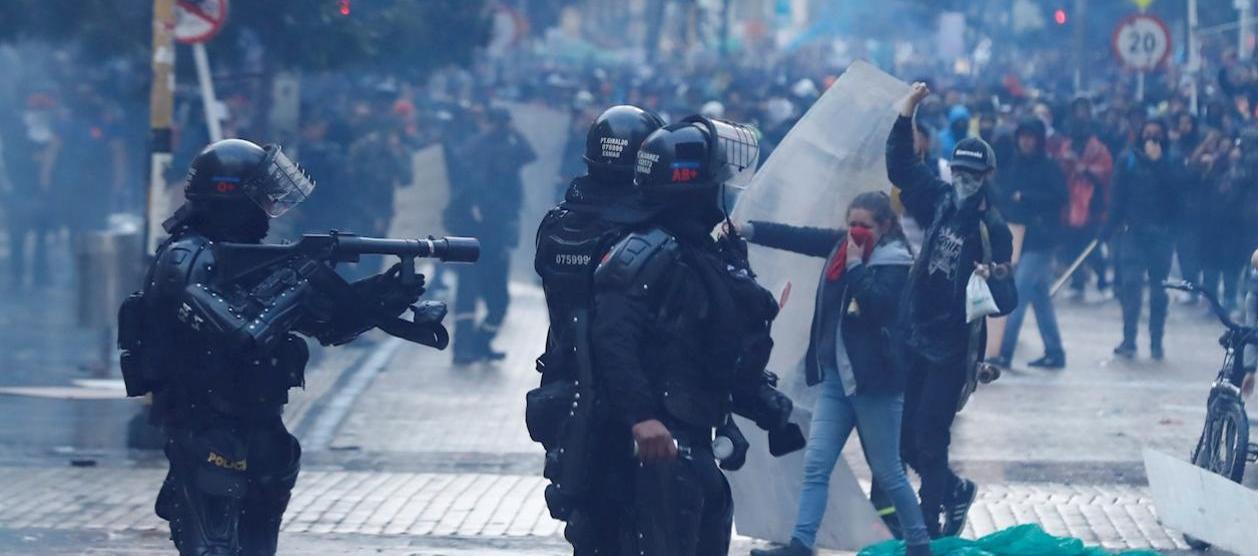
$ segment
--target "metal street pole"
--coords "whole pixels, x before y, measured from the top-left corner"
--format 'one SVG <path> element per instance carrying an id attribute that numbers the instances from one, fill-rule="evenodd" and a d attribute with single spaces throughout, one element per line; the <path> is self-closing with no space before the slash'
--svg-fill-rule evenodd
<path id="1" fill-rule="evenodd" d="M 1087 0 L 1074 0 L 1074 13 L 1072 17 L 1074 26 L 1074 59 L 1075 67 L 1074 86 L 1075 94 L 1080 95 L 1087 82 L 1086 73 L 1085 39 L 1086 37 L 1085 28 L 1087 20 L 1086 12 L 1087 8 Z"/>
<path id="2" fill-rule="evenodd" d="M 1251 22 L 1252 4 L 1252 0 L 1235 0 L 1234 5 L 1239 13 L 1239 21 L 1240 25 L 1238 35 L 1238 56 L 1240 60 L 1247 61 L 1251 58 L 1251 54 L 1249 46 L 1251 42 L 1252 32 Z"/>
<path id="3" fill-rule="evenodd" d="M 1199 93 L 1200 69 L 1199 47 L 1197 34 L 1199 25 L 1198 6 L 1198 0 L 1187 0 L 1187 7 L 1188 65 L 1187 69 L 1190 77 L 1190 106 L 1193 114 L 1199 114 Z"/>
<path id="4" fill-rule="evenodd" d="M 217 142 L 223 138 L 215 91 L 213 84 L 210 66 L 204 43 L 195 43 L 192 47 L 196 69 L 198 77 L 210 142 Z"/>
<path id="5" fill-rule="evenodd" d="M 156 252 L 157 240 L 162 231 L 160 227 L 162 220 L 159 210 L 165 211 L 166 186 L 164 174 L 171 161 L 172 145 L 172 125 L 175 51 L 173 38 L 175 21 L 174 7 L 175 0 L 153 0 L 152 79 L 150 94 L 150 121 L 148 183 L 145 214 L 144 242 L 146 253 Z"/>

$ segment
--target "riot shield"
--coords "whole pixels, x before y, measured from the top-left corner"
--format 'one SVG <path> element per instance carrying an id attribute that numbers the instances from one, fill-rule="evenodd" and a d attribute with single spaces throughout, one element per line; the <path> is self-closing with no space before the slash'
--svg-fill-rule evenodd
<path id="1" fill-rule="evenodd" d="M 736 221 L 770 221 L 802 226 L 841 227 L 846 206 L 859 192 L 890 189 L 885 166 L 885 142 L 898 113 L 894 104 L 908 92 L 908 85 L 866 63 L 854 62 L 790 131 L 739 198 L 733 216 Z M 784 306 L 773 327 L 774 348 L 769 368 L 782 375 L 781 387 L 797 401 L 796 420 L 806 421 L 817 394 L 805 388 L 803 359 L 807 348 L 816 287 L 825 261 L 753 245 L 749 256 L 762 284 L 781 295 Z M 736 502 L 736 527 L 740 534 L 787 543 L 796 514 L 802 480 L 803 458 L 801 452 L 776 460 L 768 454 L 764 435 L 746 435 L 754 443 L 745 468 L 729 475 Z M 819 548 L 854 550 L 890 537 L 845 461 L 841 458 L 832 475 L 827 512 L 816 542 Z M 740 426 L 749 433 L 758 432 L 750 422 L 741 419 Z"/>

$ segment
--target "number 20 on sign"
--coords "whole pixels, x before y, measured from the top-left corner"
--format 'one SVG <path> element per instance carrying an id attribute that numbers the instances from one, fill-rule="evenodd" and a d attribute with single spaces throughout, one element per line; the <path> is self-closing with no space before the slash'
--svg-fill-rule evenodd
<path id="1" fill-rule="evenodd" d="M 1162 65 L 1168 57 L 1171 49 L 1169 29 L 1163 21 L 1155 16 L 1147 14 L 1133 14 L 1120 22 L 1115 28 L 1112 38 L 1112 49 L 1120 61 L 1128 68 L 1139 71 L 1150 71 Z"/>

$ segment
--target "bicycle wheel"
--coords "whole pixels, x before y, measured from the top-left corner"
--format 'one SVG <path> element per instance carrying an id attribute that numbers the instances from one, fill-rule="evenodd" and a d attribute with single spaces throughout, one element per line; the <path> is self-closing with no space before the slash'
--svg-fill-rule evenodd
<path id="1" fill-rule="evenodd" d="M 1211 472 L 1225 477 L 1234 482 L 1241 482 L 1248 452 L 1249 426 L 1248 419 L 1242 402 L 1232 391 L 1221 390 L 1212 393 L 1202 434 L 1192 455 L 1192 463 Z M 1210 544 L 1185 534 L 1185 542 L 1195 550 L 1207 550 Z"/>

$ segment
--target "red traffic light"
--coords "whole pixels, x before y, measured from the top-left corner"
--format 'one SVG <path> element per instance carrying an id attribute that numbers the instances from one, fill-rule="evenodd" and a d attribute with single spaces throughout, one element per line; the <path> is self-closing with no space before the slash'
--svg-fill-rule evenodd
<path id="1" fill-rule="evenodd" d="M 351 0 L 338 0 L 338 5 L 339 13 L 343 16 L 349 16 L 351 12 Z"/>
<path id="2" fill-rule="evenodd" d="M 1057 25 L 1065 25 L 1067 22 L 1067 12 L 1063 9 L 1060 8 L 1055 10 L 1054 15 L 1054 20 Z"/>

